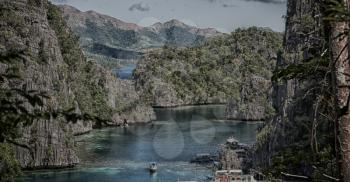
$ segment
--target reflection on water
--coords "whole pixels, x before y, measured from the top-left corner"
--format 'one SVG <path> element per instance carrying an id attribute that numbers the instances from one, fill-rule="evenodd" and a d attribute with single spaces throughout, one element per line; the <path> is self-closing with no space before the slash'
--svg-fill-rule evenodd
<path id="1" fill-rule="evenodd" d="M 29 176 L 22 179 L 22 181 L 48 181 L 52 182 L 77 181 L 84 181 L 99 182 L 104 181 L 109 182 L 122 181 L 120 182 L 128 181 L 132 182 L 145 181 L 155 182 L 164 181 L 177 181 L 177 179 L 181 180 L 190 179 L 194 180 L 197 176 L 202 179 L 206 179 L 206 175 L 207 169 L 202 167 L 197 167 L 193 165 L 184 164 L 160 165 L 159 168 L 163 168 L 156 173 L 150 175 L 149 171 L 144 167 L 139 164 L 135 166 L 125 166 L 115 167 L 111 166 L 105 167 L 88 167 L 80 168 L 72 170 L 65 170 L 52 172 L 48 171 L 37 172 Z M 199 175 L 193 174 L 194 168 Z M 145 163 L 144 165 L 149 165 Z"/>
<path id="2" fill-rule="evenodd" d="M 210 170 L 202 166 L 197 166 L 188 162 L 196 153 L 216 153 L 218 145 L 225 142 L 228 137 L 233 136 L 243 143 L 253 143 L 255 140 L 256 130 L 260 123 L 252 123 L 228 121 L 222 120 L 224 114 L 225 106 L 196 106 L 194 107 L 184 107 L 168 109 L 156 109 L 157 120 L 151 123 L 130 126 L 127 128 L 108 128 L 94 131 L 86 135 L 77 138 L 79 148 L 78 153 L 81 159 L 81 164 L 78 168 L 70 170 L 34 172 L 28 175 L 23 181 L 82 181 L 86 182 L 99 181 L 123 181 L 127 182 L 148 181 L 160 181 L 195 180 L 204 181 L 207 176 L 211 174 Z M 148 164 L 153 161 L 159 162 L 158 172 L 154 175 L 150 175 L 147 169 Z"/>

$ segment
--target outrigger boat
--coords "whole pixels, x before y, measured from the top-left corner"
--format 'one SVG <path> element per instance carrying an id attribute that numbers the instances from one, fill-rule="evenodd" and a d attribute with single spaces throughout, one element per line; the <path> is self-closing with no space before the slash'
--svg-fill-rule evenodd
<path id="1" fill-rule="evenodd" d="M 156 162 L 152 162 L 149 167 L 150 172 L 152 173 L 156 172 L 157 168 L 157 163 Z"/>

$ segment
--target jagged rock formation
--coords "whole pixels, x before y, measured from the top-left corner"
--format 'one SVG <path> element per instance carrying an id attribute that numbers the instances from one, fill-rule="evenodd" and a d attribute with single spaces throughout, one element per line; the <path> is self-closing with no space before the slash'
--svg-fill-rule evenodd
<path id="1" fill-rule="evenodd" d="M 299 130 L 291 129 L 298 126 L 293 124 L 296 122 L 303 122 L 311 120 L 313 109 L 313 99 L 307 96 L 308 102 L 305 100 L 300 100 L 294 104 L 293 100 L 305 93 L 302 86 L 302 82 L 294 78 L 293 80 L 283 81 L 283 83 L 274 83 L 274 106 L 277 112 L 277 113 L 272 122 L 266 126 L 258 136 L 258 146 L 259 148 L 257 154 L 258 162 L 260 166 L 267 166 L 272 165 L 272 157 L 278 153 L 278 151 L 294 142 L 296 134 L 292 133 Z M 277 69 L 281 69 L 287 67 L 288 65 L 301 63 L 303 59 L 302 49 L 305 47 L 306 37 L 299 36 L 298 31 L 303 27 L 293 20 L 297 20 L 301 21 L 302 17 L 309 16 L 318 12 L 312 12 L 314 5 L 303 0 L 288 1 L 288 7 L 286 29 L 284 47 L 285 45 L 285 51 L 290 54 L 290 57 L 284 58 L 279 58 L 277 65 Z"/>
<path id="2" fill-rule="evenodd" d="M 257 145 L 254 159 L 256 167 L 278 176 L 283 172 L 311 177 L 317 177 L 317 173 L 327 173 L 336 177 L 336 167 L 334 145 L 334 137 L 332 131 L 335 127 L 331 118 L 336 118 L 332 112 L 332 98 L 327 94 L 332 92 L 329 90 L 330 80 L 327 74 L 329 62 L 326 58 L 328 56 L 326 32 L 324 28 L 321 2 L 314 0 L 289 0 L 288 7 L 283 56 L 278 59 L 276 70 L 277 76 L 282 78 L 281 80 L 274 82 L 273 97 L 274 108 L 277 112 L 276 116 L 270 121 L 266 125 L 258 135 Z M 321 176 L 313 179 L 325 180 Z M 324 59 L 319 57 L 324 55 Z"/>
<path id="3" fill-rule="evenodd" d="M 234 119 L 252 121 L 258 121 L 268 119 L 273 113 L 271 95 L 272 97 L 271 79 L 265 78 L 260 76 L 252 75 L 248 77 L 244 77 L 244 80 L 240 86 L 240 97 L 238 101 L 233 99 L 228 102 L 226 110 L 226 117 L 229 119 Z"/>
<path id="4" fill-rule="evenodd" d="M 89 55 L 95 59 L 98 59 L 102 56 L 106 56 L 111 58 L 111 60 L 116 59 L 127 59 L 125 60 L 137 59 L 142 55 L 143 49 L 158 48 L 166 44 L 170 44 L 178 46 L 192 46 L 201 42 L 206 38 L 221 34 L 213 28 L 203 29 L 197 28 L 185 24 L 177 20 L 173 20 L 163 23 L 157 23 L 149 27 L 142 27 L 132 23 L 127 23 L 115 18 L 92 11 L 82 12 L 75 8 L 67 5 L 60 6 L 65 19 L 76 35 L 80 36 L 80 42 L 82 47 Z"/>
<path id="5" fill-rule="evenodd" d="M 169 107 L 185 105 L 229 103 L 227 109 L 226 116 L 230 119 L 253 120 L 261 120 L 266 118 L 268 113 L 272 114 L 272 109 L 270 96 L 271 90 L 271 78 L 275 65 L 278 52 L 282 45 L 282 38 L 280 34 L 267 29 L 254 27 L 250 28 L 237 30 L 230 35 L 218 36 L 211 39 L 202 45 L 194 48 L 178 48 L 168 47 L 150 52 L 139 62 L 134 74 L 137 89 L 141 90 L 145 93 L 147 98 L 157 107 Z"/>
<path id="6" fill-rule="evenodd" d="M 101 85 L 106 92 L 105 98 L 106 100 L 106 104 L 114 111 L 111 117 L 111 121 L 108 125 L 115 125 L 117 126 L 123 124 L 124 120 L 127 120 L 128 123 L 132 123 L 147 122 L 155 119 L 153 108 L 142 98 L 141 94 L 136 91 L 133 81 L 129 80 L 124 80 L 116 78 L 114 74 L 110 71 L 106 69 L 99 65 L 94 65 L 93 69 L 93 77 L 92 79 L 95 83 L 95 85 Z"/>
<path id="7" fill-rule="evenodd" d="M 44 92 L 50 97 L 47 99 L 43 98 L 44 106 L 38 109 L 46 111 L 64 110 L 74 108 L 77 114 L 87 114 L 112 121 L 108 124 L 119 125 L 125 118 L 133 122 L 143 122 L 153 119 L 153 109 L 144 104 L 134 104 L 141 100 L 135 90 L 131 89 L 130 84 L 126 84 L 114 77 L 112 73 L 98 66 L 94 62 L 86 61 L 77 41 L 65 24 L 58 8 L 45 0 L 0 0 L 0 12 L 0 56 L 5 57 L 18 54 L 19 60 L 0 65 L 0 73 L 6 72 L 8 67 L 17 67 L 21 76 L 20 80 L 14 80 L 7 84 L 10 88 L 19 88 L 27 91 L 34 90 Z M 73 166 L 80 161 L 74 151 L 74 140 L 73 135 L 90 131 L 95 124 L 93 121 L 79 121 L 75 123 L 71 123 L 62 117 L 56 119 L 52 118 L 47 120 L 42 119 L 34 121 L 31 125 L 20 127 L 18 133 L 22 134 L 15 140 L 16 156 L 23 168 L 57 168 Z M 128 91 L 120 91 L 126 86 Z"/>
<path id="8" fill-rule="evenodd" d="M 51 29 L 47 17 L 47 2 L 43 1 L 28 1 L 24 0 L 12 1 L 7 1 L 3 0 L 1 3 L 2 20 L 1 33 L 3 35 L 1 41 L 1 55 L 16 54 L 23 54 L 24 60 L 19 65 L 23 79 L 22 83 L 9 83 L 13 87 L 23 88 L 27 90 L 38 90 L 47 92 L 50 97 L 44 109 L 56 108 L 60 107 L 60 103 L 64 104 L 68 104 L 69 98 L 74 97 L 73 93 L 69 91 L 69 86 L 66 81 L 67 77 L 61 67 L 65 65 L 61 52 L 58 41 L 55 35 L 55 31 Z M 29 148 L 17 147 L 17 156 L 23 167 L 27 167 L 34 168 L 38 167 L 69 166 L 76 164 L 78 159 L 74 152 L 72 147 L 74 144 L 72 140 L 66 140 L 70 134 L 65 132 L 65 127 L 57 121 L 35 121 L 31 127 L 21 128 L 23 136 L 17 142 L 27 146 Z M 45 64 L 40 56 L 41 51 L 45 56 Z M 25 51 L 29 53 L 21 53 Z M 16 6 L 16 11 L 13 10 Z M 1 66 L 6 68 L 6 65 Z"/>

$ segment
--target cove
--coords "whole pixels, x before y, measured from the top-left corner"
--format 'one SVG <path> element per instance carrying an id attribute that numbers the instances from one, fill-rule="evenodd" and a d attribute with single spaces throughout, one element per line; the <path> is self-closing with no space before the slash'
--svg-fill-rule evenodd
<path id="1" fill-rule="evenodd" d="M 241 142 L 251 144 L 255 142 L 257 128 L 263 123 L 257 122 L 252 122 L 230 121 L 224 120 L 225 105 L 207 105 L 205 106 L 188 106 L 184 107 L 155 109 L 157 119 L 150 123 L 133 125 L 126 128 L 106 128 L 92 131 L 91 133 L 77 137 L 77 149 L 81 162 L 77 168 L 61 170 L 51 170 L 30 172 L 26 172 L 24 177 L 20 178 L 19 181 L 32 182 L 37 182 L 50 181 L 57 182 L 61 181 L 76 182 L 93 182 L 98 181 L 113 182 L 117 181 L 128 182 L 148 182 L 190 180 L 204 181 L 211 174 L 211 170 L 206 167 L 189 163 L 190 159 L 195 155 L 199 153 L 216 153 L 219 145 L 225 142 L 228 137 L 233 136 Z M 156 174 L 151 175 L 147 169 L 149 163 L 154 161 L 158 163 L 158 170 Z"/>

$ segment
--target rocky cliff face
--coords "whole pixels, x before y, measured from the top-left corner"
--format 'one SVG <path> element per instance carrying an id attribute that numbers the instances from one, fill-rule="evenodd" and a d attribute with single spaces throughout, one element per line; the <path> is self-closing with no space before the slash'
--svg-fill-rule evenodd
<path id="1" fill-rule="evenodd" d="M 112 72 L 105 69 L 101 66 L 95 64 L 95 72 L 94 76 L 96 81 L 103 86 L 106 91 L 106 97 L 107 105 L 112 108 L 115 112 L 112 116 L 111 122 L 107 124 L 118 126 L 124 123 L 125 119 L 129 124 L 132 123 L 148 122 L 155 119 L 155 115 L 152 107 L 143 98 L 140 93 L 136 92 L 134 81 L 130 80 L 125 80 L 116 78 Z"/>
<path id="2" fill-rule="evenodd" d="M 253 75 L 248 76 L 250 77 L 245 77 L 240 89 L 240 98 L 236 100 L 235 99 L 229 100 L 226 109 L 226 117 L 229 119 L 239 120 L 254 121 L 258 121 L 268 119 L 274 112 L 272 105 L 272 101 L 271 97 L 272 95 L 271 88 L 272 84 L 270 79 L 259 76 Z"/>
<path id="3" fill-rule="evenodd" d="M 0 1 L 2 15 L 1 38 L 1 55 L 16 54 L 22 54 L 23 58 L 23 62 L 13 63 L 10 64 L 17 64 L 21 71 L 22 81 L 15 83 L 10 83 L 9 86 L 17 88 L 22 88 L 26 90 L 37 90 L 47 92 L 50 97 L 46 102 L 44 110 L 60 108 L 60 103 L 69 105 L 69 98 L 74 97 L 67 82 L 67 76 L 61 67 L 65 65 L 59 45 L 58 40 L 47 19 L 47 2 L 43 1 L 33 1 L 20 0 L 16 1 Z M 17 147 L 16 154 L 22 166 L 31 168 L 52 167 L 58 166 L 62 167 L 71 166 L 78 163 L 78 159 L 73 150 L 74 142 L 68 139 L 71 135 L 65 131 L 65 126 L 58 121 L 44 120 L 34 121 L 33 125 L 29 127 L 21 127 L 22 137 L 17 141 L 28 148 Z M 1 65 L 4 67 L 12 65 Z"/>
<path id="4" fill-rule="evenodd" d="M 324 73 L 315 71 L 321 64 L 317 62 L 322 59 L 318 58 L 319 55 L 325 55 L 324 48 L 326 40 L 323 26 L 320 2 L 312 0 L 289 0 L 288 7 L 285 38 L 284 45 L 284 55 L 278 59 L 276 71 L 284 70 L 280 76 L 286 76 L 285 78 L 275 82 L 273 85 L 273 101 L 277 114 L 262 130 L 258 135 L 258 141 L 255 161 L 257 167 L 261 167 L 264 169 L 273 169 L 269 172 L 280 175 L 281 169 L 290 173 L 310 176 L 314 171 L 311 166 L 312 155 L 317 156 L 316 151 L 328 155 L 324 146 L 325 142 L 321 136 L 323 132 L 329 133 L 328 129 L 324 129 L 331 126 L 328 124 L 324 124 L 325 117 L 320 117 L 319 112 L 324 111 L 321 105 L 319 98 L 327 88 L 328 80 Z M 313 145 L 314 140 L 319 142 L 315 150 Z M 290 73 L 296 73 L 289 79 Z M 317 135 L 314 129 L 318 130 Z M 319 160 L 317 165 L 321 165 Z M 307 74 L 305 77 L 301 74 Z M 321 86 L 324 82 L 325 85 Z"/>
<path id="5" fill-rule="evenodd" d="M 86 61 L 77 41 L 65 24 L 60 13 L 59 9 L 45 0 L 0 0 L 0 21 L 1 25 L 0 32 L 0 53 L 2 57 L 10 57 L 18 54 L 19 60 L 0 65 L 0 73 L 4 72 L 10 67 L 18 68 L 21 78 L 11 81 L 7 86 L 28 91 L 35 90 L 46 93 L 49 97 L 48 99 L 43 98 L 44 106 L 36 109 L 47 112 L 74 108 L 76 114 L 87 114 L 111 121 L 111 124 L 116 125 L 126 118 L 132 122 L 143 122 L 153 119 L 153 110 L 148 106 L 143 104 L 135 105 L 135 100 L 139 100 L 137 93 L 126 84 L 116 78 L 109 72 L 91 62 Z M 74 135 L 89 132 L 96 123 L 92 121 L 80 121 L 71 124 L 65 117 L 54 118 L 50 119 L 42 119 L 34 121 L 30 126 L 24 125 L 18 131 L 21 135 L 15 140 L 16 155 L 23 168 L 56 168 L 73 166 L 80 161 L 74 151 Z M 121 91 L 123 87 L 128 87 L 129 91 Z M 129 101 L 121 99 L 121 97 L 129 98 Z M 126 111 L 124 105 L 129 105 Z M 128 96 L 128 92 L 133 96 Z"/>
<path id="6" fill-rule="evenodd" d="M 20 131 L 22 134 L 21 138 L 16 141 L 21 144 L 27 147 L 25 148 L 22 146 L 15 145 L 16 157 L 20 163 L 21 167 L 26 168 L 32 169 L 53 168 L 58 168 L 71 167 L 79 163 L 79 159 L 76 154 L 74 150 L 74 140 L 72 130 L 70 132 L 68 128 L 64 123 L 64 120 L 48 120 L 46 121 L 36 121 L 30 126 L 21 128 Z"/>

